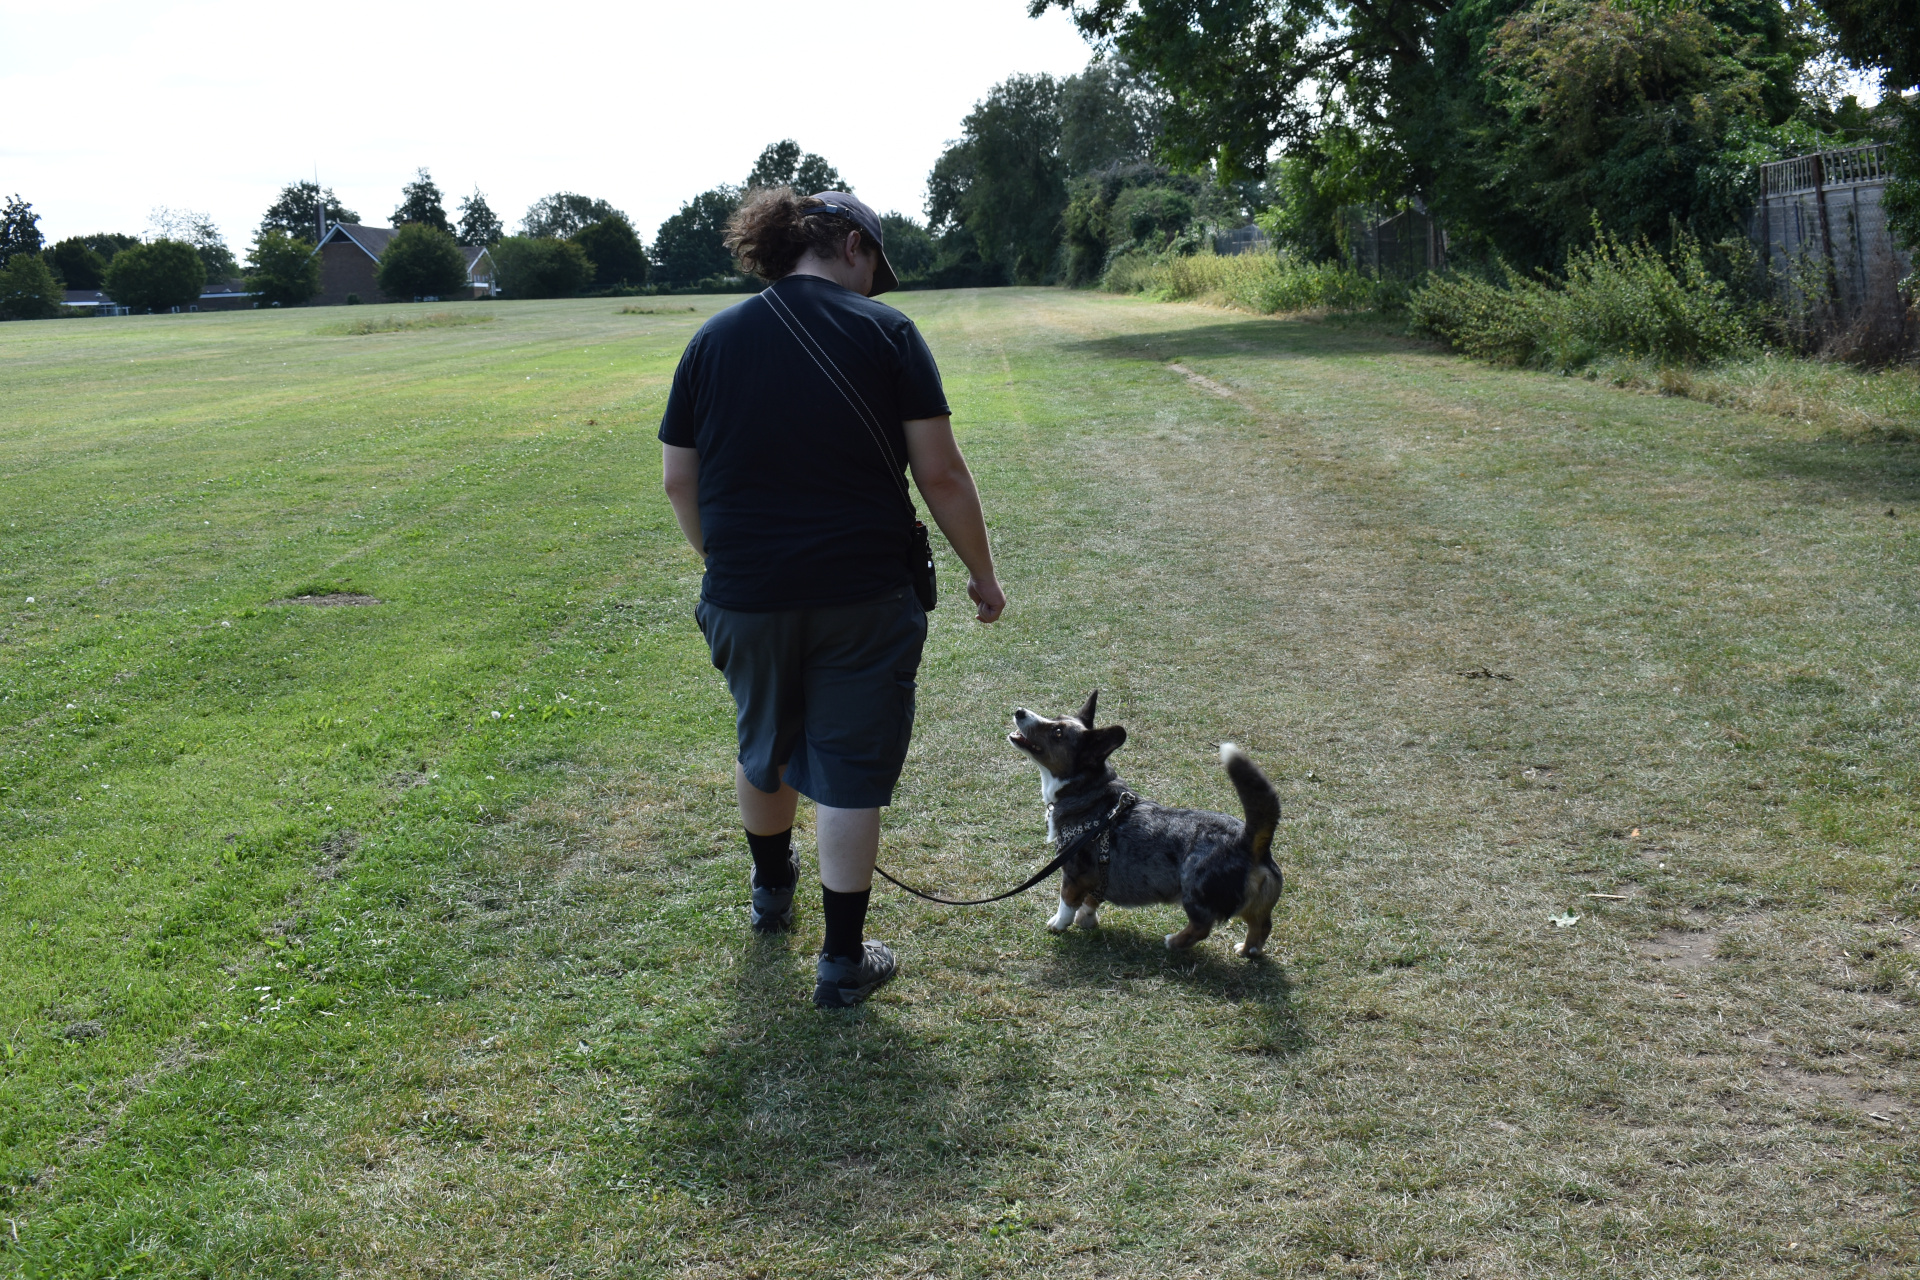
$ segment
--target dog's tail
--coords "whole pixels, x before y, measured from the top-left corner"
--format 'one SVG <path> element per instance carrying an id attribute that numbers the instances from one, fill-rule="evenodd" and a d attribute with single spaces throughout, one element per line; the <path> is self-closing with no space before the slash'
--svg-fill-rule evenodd
<path id="1" fill-rule="evenodd" d="M 1222 762 L 1239 796 L 1244 810 L 1247 836 L 1254 856 L 1261 859 L 1270 859 L 1270 846 L 1281 815 L 1281 806 L 1277 791 L 1250 758 L 1233 743 L 1223 743 L 1220 748 Z"/>

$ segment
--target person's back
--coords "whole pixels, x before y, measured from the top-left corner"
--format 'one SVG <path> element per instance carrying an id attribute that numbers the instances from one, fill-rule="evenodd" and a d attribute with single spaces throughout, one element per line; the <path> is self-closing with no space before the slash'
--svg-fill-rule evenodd
<path id="1" fill-rule="evenodd" d="M 700 460 L 699 512 L 708 565 L 703 599 L 720 607 L 757 611 L 843 604 L 872 598 L 905 582 L 911 512 L 903 474 L 909 453 L 902 423 L 949 413 L 936 366 L 916 327 L 900 312 L 823 277 L 793 274 L 768 287 L 775 297 L 757 296 L 718 313 L 695 335 L 677 371 L 662 438 L 691 442 Z"/>
<path id="2" fill-rule="evenodd" d="M 708 565 L 696 617 L 737 706 L 736 794 L 753 862 L 749 919 L 758 932 L 791 929 L 798 864 L 790 839 L 799 794 L 815 800 L 824 926 L 814 1001 L 823 1008 L 856 1004 L 895 974 L 892 951 L 862 936 L 883 807 L 890 803 L 909 742 L 927 616 L 909 558 L 922 545 L 902 471 L 908 469 L 932 516 L 970 571 L 968 591 L 985 623 L 1004 610 L 976 489 L 953 436 L 937 367 L 910 319 L 871 298 L 896 284 L 874 212 L 843 192 L 802 198 L 782 188 L 751 192 L 730 224 L 728 243 L 744 267 L 771 282 L 763 293 L 714 316 L 695 336 L 677 369 L 661 429 L 665 486 L 684 534 Z"/>

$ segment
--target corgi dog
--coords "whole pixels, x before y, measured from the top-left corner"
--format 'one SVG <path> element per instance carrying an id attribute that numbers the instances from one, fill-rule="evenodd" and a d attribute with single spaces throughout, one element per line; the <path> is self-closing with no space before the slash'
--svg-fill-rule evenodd
<path id="1" fill-rule="evenodd" d="M 1253 762 L 1232 743 L 1221 745 L 1221 761 L 1242 802 L 1244 819 L 1202 810 L 1172 808 L 1132 796 L 1108 761 L 1127 738 L 1125 727 L 1095 727 L 1098 690 L 1094 690 L 1079 713 L 1049 720 L 1020 707 L 1013 712 L 1014 730 L 1007 739 L 1039 766 L 1051 840 L 1068 841 L 1105 821 L 1110 824 L 1080 847 L 1063 867 L 1059 909 L 1047 926 L 1054 932 L 1097 926 L 1097 909 L 1104 903 L 1126 906 L 1179 902 L 1188 918 L 1186 927 L 1166 938 L 1168 948 L 1184 951 L 1208 936 L 1215 926 L 1233 917 L 1245 921 L 1247 933 L 1235 951 L 1249 958 L 1262 955 L 1284 879 L 1270 852 L 1282 808 L 1276 790 Z"/>

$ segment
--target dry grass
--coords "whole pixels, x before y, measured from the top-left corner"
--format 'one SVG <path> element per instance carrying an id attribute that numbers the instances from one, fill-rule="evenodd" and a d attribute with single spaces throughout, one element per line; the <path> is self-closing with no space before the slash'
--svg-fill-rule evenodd
<path id="1" fill-rule="evenodd" d="M 1660 367 L 1647 362 L 1606 362 L 1594 370 L 1594 375 L 1615 385 L 1676 395 L 1727 408 L 1788 419 L 1853 436 L 1868 437 L 1899 443 L 1920 439 L 1920 368 L 1906 364 L 1867 370 L 1854 365 L 1769 353 L 1758 357 L 1695 368 Z"/>
<path id="2" fill-rule="evenodd" d="M 442 311 L 420 316 L 414 316 L 388 313 L 327 326 L 314 331 L 319 334 L 334 336 L 359 336 L 490 323 L 499 318 L 492 312 Z"/>
<path id="3" fill-rule="evenodd" d="M 1002 737 L 1006 708 L 1076 706 L 1090 685 L 1132 736 L 1116 763 L 1138 791 L 1171 802 L 1231 806 L 1211 742 L 1238 740 L 1280 781 L 1287 814 L 1277 853 L 1289 877 L 1268 964 L 1238 961 L 1218 937 L 1187 957 L 1163 949 L 1173 909 L 1110 912 L 1100 933 L 1049 937 L 1038 900 L 960 913 L 879 893 L 873 930 L 902 948 L 904 977 L 859 1013 L 820 1017 L 805 1002 L 815 911 L 790 943 L 755 942 L 740 925 L 744 862 L 730 809 L 727 704 L 684 615 L 697 581 L 670 547 L 550 634 L 557 665 L 595 636 L 630 691 L 590 732 L 499 756 L 528 790 L 504 823 L 398 811 L 412 834 L 362 842 L 303 946 L 356 980 L 337 1025 L 230 1041 L 222 1067 L 156 1083 L 101 1147 L 100 1162 L 138 1158 L 142 1128 L 208 1097 L 235 1111 L 262 1079 L 288 1078 L 218 1176 L 157 1178 L 113 1203 L 34 1204 L 28 1231 L 63 1220 L 149 1250 L 111 1254 L 122 1273 L 233 1269 L 288 1275 L 1890 1276 L 1920 1265 L 1913 1210 L 1916 707 L 1920 469 L 1908 448 L 1575 379 L 1484 368 L 1369 333 L 1062 292 L 1008 290 L 907 296 L 940 359 L 993 517 L 1015 607 L 993 630 L 941 609 L 921 677 L 921 726 L 885 845 L 892 869 L 953 890 L 1005 885 L 1042 857 L 1038 787 Z M 634 481 L 653 528 L 670 528 L 651 473 Z"/>

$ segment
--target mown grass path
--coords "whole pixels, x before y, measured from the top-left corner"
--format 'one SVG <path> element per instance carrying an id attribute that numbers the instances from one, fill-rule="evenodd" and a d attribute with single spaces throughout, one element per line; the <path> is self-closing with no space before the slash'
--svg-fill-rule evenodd
<path id="1" fill-rule="evenodd" d="M 996 534 L 1014 607 L 995 629 L 941 608 L 920 682 L 921 728 L 883 848 L 887 866 L 951 890 L 999 888 L 1044 858 L 1038 787 L 1002 738 L 1010 706 L 1076 707 L 1090 686 L 1132 736 L 1117 762 L 1136 789 L 1165 801 L 1231 808 L 1212 743 L 1242 742 L 1283 788 L 1285 894 L 1268 964 L 1234 959 L 1228 934 L 1181 958 L 1160 946 L 1175 911 L 1109 912 L 1099 933 L 1047 936 L 1041 899 L 957 913 L 879 891 L 873 930 L 902 949 L 904 977 L 858 1014 L 820 1016 L 806 1002 L 817 907 L 788 944 L 751 941 L 740 919 L 745 860 L 730 809 L 730 708 L 688 618 L 698 581 L 659 492 L 654 423 L 694 314 L 617 315 L 611 302 L 500 305 L 486 325 L 336 337 L 313 312 L 0 326 L 0 1070 L 0 1265 L 24 1275 L 1900 1275 L 1920 1263 L 1914 1216 L 1917 632 L 1920 472 L 1912 446 L 1816 437 L 1789 424 L 1552 377 L 1481 368 L 1370 331 L 1045 290 L 902 295 L 939 357 Z M 381 604 L 327 609 L 274 602 L 333 590 Z"/>

